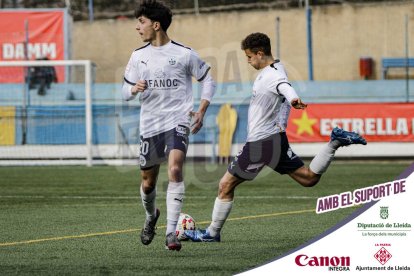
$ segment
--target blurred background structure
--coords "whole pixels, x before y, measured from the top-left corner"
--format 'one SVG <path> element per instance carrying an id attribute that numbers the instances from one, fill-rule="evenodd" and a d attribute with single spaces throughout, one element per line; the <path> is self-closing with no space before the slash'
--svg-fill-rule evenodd
<path id="1" fill-rule="evenodd" d="M 0 8 L 67 8 L 75 20 L 88 20 L 91 13 L 88 9 L 93 8 L 94 19 L 114 19 L 120 16 L 133 17 L 133 11 L 137 1 L 133 0 L 110 1 L 110 0 L 23 0 L 0 0 Z M 167 0 L 163 1 L 173 8 L 175 14 L 208 13 L 212 12 L 235 11 L 247 11 L 253 9 L 278 9 L 297 8 L 304 7 L 307 0 L 210 0 Z M 360 3 L 397 2 L 401 2 L 401 0 L 310 0 L 309 3 L 314 6 L 319 5 L 336 5 Z M 412 1 L 406 0 L 407 3 Z"/>
<path id="2" fill-rule="evenodd" d="M 206 116 L 205 128 L 191 139 L 190 157 L 208 159 L 217 157 L 217 128 L 216 119 L 222 104 L 231 104 L 237 112 L 237 123 L 232 140 L 231 155 L 236 154 L 246 137 L 247 110 L 253 82 L 257 73 L 247 63 L 239 42 L 251 32 L 264 32 L 271 38 L 273 55 L 284 63 L 293 86 L 310 107 L 305 111 L 293 111 L 288 129 L 289 138 L 296 152 L 302 156 L 313 156 L 321 144 L 328 140 L 330 131 L 336 125 L 359 132 L 367 137 L 369 146 L 339 153 L 344 158 L 369 158 L 380 157 L 405 158 L 414 156 L 414 44 L 414 16 L 413 1 L 377 1 L 335 0 L 217 1 L 190 0 L 186 1 L 167 1 L 173 9 L 174 19 L 168 32 L 171 38 L 196 50 L 212 67 L 212 73 L 218 84 L 217 93 Z M 0 0 L 0 107 L 0 158 L 9 164 L 12 159 L 18 164 L 23 159 L 82 159 L 87 138 L 86 107 L 90 96 L 91 122 L 89 132 L 93 150 L 89 150 L 95 161 L 104 160 L 135 159 L 139 137 L 137 121 L 140 109 L 138 100 L 126 103 L 121 100 L 120 93 L 124 70 L 132 51 L 143 44 L 135 29 L 136 20 L 133 16 L 136 1 L 113 1 L 101 0 L 79 1 L 48 1 Z M 30 81 L 24 67 L 10 69 L 7 62 L 41 59 L 58 60 L 84 60 L 92 62 L 91 83 L 87 85 L 85 67 L 76 65 L 55 66 L 58 80 L 49 84 L 47 90 L 41 93 L 27 85 Z M 58 19 L 49 20 L 49 27 L 39 28 L 47 19 L 35 17 L 45 13 L 58 14 Z M 196 107 L 200 96 L 200 88 L 196 82 L 193 87 Z M 18 18 L 12 12 L 28 12 Z"/>

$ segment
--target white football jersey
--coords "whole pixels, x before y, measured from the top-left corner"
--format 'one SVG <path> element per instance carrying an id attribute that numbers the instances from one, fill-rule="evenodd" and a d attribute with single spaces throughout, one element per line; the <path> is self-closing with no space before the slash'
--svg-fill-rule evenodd
<path id="1" fill-rule="evenodd" d="M 275 133 L 285 132 L 290 111 L 291 106 L 287 99 L 283 95 L 278 92 L 278 86 L 283 83 L 288 83 L 290 86 L 284 67 L 278 59 L 272 64 L 265 67 L 256 78 L 253 87 L 253 94 L 251 98 L 248 113 L 248 129 L 247 142 L 255 141 L 266 138 Z"/>
<path id="2" fill-rule="evenodd" d="M 171 41 L 164 45 L 159 47 L 154 47 L 149 43 L 133 52 L 126 68 L 124 77 L 124 81 L 130 85 L 134 85 L 140 80 L 145 80 L 148 87 L 143 93 L 138 93 L 139 99 L 141 104 L 140 119 L 140 135 L 147 138 L 172 129 L 179 125 L 190 127 L 190 118 L 189 113 L 193 108 L 192 77 L 195 77 L 199 81 L 203 80 L 206 76 L 210 68 L 205 62 L 201 60 L 196 52 L 191 49 L 173 41 Z M 129 100 L 136 97 L 131 96 Z"/>

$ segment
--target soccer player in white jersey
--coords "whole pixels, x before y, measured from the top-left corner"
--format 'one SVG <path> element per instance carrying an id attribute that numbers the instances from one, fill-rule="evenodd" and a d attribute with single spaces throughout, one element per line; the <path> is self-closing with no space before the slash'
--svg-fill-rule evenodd
<path id="1" fill-rule="evenodd" d="M 242 150 L 229 165 L 227 171 L 220 181 L 218 195 L 215 201 L 212 214 L 212 222 L 206 230 L 185 231 L 186 236 L 195 242 L 215 242 L 220 241 L 220 232 L 232 208 L 235 188 L 241 183 L 247 180 L 253 180 L 264 166 L 268 166 L 280 174 L 287 174 L 303 186 L 310 187 L 318 183 L 322 175 L 327 169 L 337 149 L 342 146 L 347 146 L 351 144 L 366 144 L 365 140 L 359 134 L 336 128 L 332 131 L 330 142 L 326 144 L 310 163 L 309 167 L 305 167 L 301 159 L 291 150 L 286 133 L 287 124 L 290 108 L 304 109 L 308 106 L 303 103 L 289 83 L 284 67 L 279 60 L 274 60 L 271 53 L 270 40 L 267 35 L 260 33 L 252 33 L 242 41 L 242 48 L 245 52 L 249 64 L 257 70 L 261 70 L 254 83 L 248 114 L 248 132 L 247 141 Z"/>
<path id="2" fill-rule="evenodd" d="M 142 201 L 146 214 L 146 219 L 141 234 L 141 240 L 144 245 L 150 244 L 154 238 L 156 223 L 160 215 L 160 211 L 156 206 L 156 185 L 160 164 L 166 159 L 168 163 L 168 175 L 169 181 L 166 200 L 167 212 L 166 249 L 180 251 L 181 245 L 176 236 L 175 231 L 182 206 L 185 189 L 183 178 L 183 165 L 186 155 L 188 144 L 188 136 L 190 132 L 194 134 L 198 132 L 202 126 L 204 116 L 215 90 L 215 83 L 209 73 L 210 67 L 191 49 L 173 41 L 169 38 L 166 32 L 172 20 L 172 14 L 170 9 L 162 3 L 152 0 L 145 0 L 140 3 L 135 12 L 137 20 L 136 29 L 146 45 L 133 52 L 126 68 L 124 77 L 123 96 L 125 100 L 132 100 L 138 97 L 141 103 L 140 120 L 140 151 L 141 187 L 140 192 Z M 192 76 L 202 84 L 202 91 L 201 100 L 198 111 L 193 113 Z"/>

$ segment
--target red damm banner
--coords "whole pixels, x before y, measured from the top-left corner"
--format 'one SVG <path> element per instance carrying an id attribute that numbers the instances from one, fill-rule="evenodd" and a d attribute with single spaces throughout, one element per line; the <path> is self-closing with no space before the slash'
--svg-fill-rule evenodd
<path id="1" fill-rule="evenodd" d="M 46 59 L 53 60 L 61 60 L 65 59 L 65 10 L 43 10 L 39 11 L 29 10 L 0 10 L 0 60 L 5 61 Z M 21 83 L 24 79 L 24 72 L 22 68 L 0 67 L 0 83 Z M 64 68 L 56 68 L 59 82 L 64 80 Z"/>
<path id="2" fill-rule="evenodd" d="M 371 104 L 309 104 L 307 109 L 303 110 L 296 110 L 292 109 L 288 125 L 287 132 L 290 142 L 317 142 L 328 141 L 333 128 L 337 126 L 349 131 L 354 131 L 364 136 L 368 142 L 414 142 L 414 103 L 373 103 Z"/>

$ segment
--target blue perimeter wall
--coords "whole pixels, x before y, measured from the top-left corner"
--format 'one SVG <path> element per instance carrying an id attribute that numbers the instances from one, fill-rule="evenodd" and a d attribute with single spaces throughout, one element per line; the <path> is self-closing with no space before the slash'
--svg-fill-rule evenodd
<path id="1" fill-rule="evenodd" d="M 27 110 L 27 144 L 85 144 L 85 100 L 84 85 L 80 84 L 53 84 L 45 96 L 38 96 L 36 90 L 31 90 L 26 98 L 29 103 Z M 327 82 L 313 81 L 292 82 L 292 85 L 306 103 L 357 103 L 380 102 L 401 102 L 414 101 L 414 81 L 409 81 L 408 86 L 411 92 L 407 93 L 407 82 L 403 80 L 382 80 L 378 81 L 331 81 Z M 135 144 L 139 142 L 139 116 L 140 108 L 138 100 L 126 102 L 121 99 L 121 84 L 109 84 L 95 84 L 93 88 L 93 144 L 111 144 L 126 143 Z M 216 116 L 222 103 L 230 103 L 237 110 L 238 120 L 233 143 L 244 143 L 246 138 L 247 112 L 250 98 L 252 83 L 227 83 L 218 85 L 216 94 L 207 112 L 203 129 L 196 135 L 191 135 L 189 140 L 193 143 L 211 143 L 216 139 Z M 22 118 L 24 113 L 22 108 L 24 86 L 19 84 L 2 84 L 0 88 L 0 106 L 16 106 L 15 131 L 16 129 L 15 144 L 22 144 Z M 201 94 L 200 86 L 196 83 L 193 87 L 195 99 L 195 111 Z"/>

